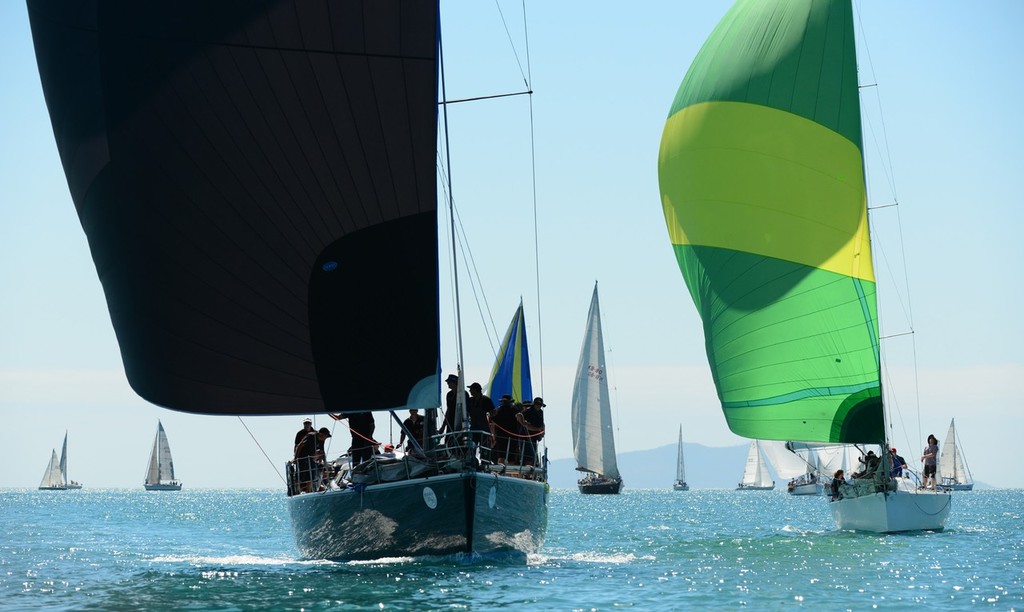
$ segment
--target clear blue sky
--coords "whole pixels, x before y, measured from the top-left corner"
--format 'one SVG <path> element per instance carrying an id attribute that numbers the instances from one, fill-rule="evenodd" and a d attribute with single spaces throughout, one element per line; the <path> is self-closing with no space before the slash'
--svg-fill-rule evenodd
<path id="1" fill-rule="evenodd" d="M 726 429 L 707 367 L 700 323 L 674 261 L 661 212 L 656 163 L 662 128 L 677 86 L 703 40 L 731 3 L 709 0 L 697 2 L 535 2 L 528 5 L 536 157 L 541 319 L 538 314 L 528 149 L 529 111 L 524 97 L 451 108 L 454 191 L 494 324 L 502 333 L 521 297 L 526 301 L 536 391 L 546 396 L 550 457 L 571 457 L 568 408 L 593 282 L 599 280 L 620 452 L 674 444 L 681 423 L 686 441 L 720 447 L 745 443 Z M 917 375 L 906 364 L 907 345 L 892 348 L 888 384 L 903 394 L 891 405 L 895 444 L 913 461 L 929 432 L 942 438 L 954 416 L 975 478 L 1001 487 L 1024 487 L 1024 475 L 1011 458 L 1024 428 L 1024 405 L 1016 386 L 1024 377 L 1021 316 L 1024 210 L 1019 196 L 1024 125 L 1021 115 L 1024 3 L 1006 0 L 978 4 L 916 1 L 857 3 L 861 83 L 878 83 L 863 94 L 865 113 L 881 104 L 890 170 L 869 168 L 869 197 L 877 204 L 899 200 L 899 216 L 887 211 L 873 220 L 877 244 L 902 231 L 916 336 Z M 139 487 L 158 418 L 163 420 L 185 486 L 275 486 L 302 417 L 237 418 L 196 416 L 153 407 L 136 397 L 127 385 L 101 288 L 62 173 L 40 87 L 25 6 L 13 0 L 0 3 L 0 467 L 0 487 L 37 487 L 52 448 L 70 431 L 70 476 L 90 487 Z M 519 2 L 502 3 L 520 58 L 513 56 L 493 3 L 442 0 L 449 97 L 457 98 L 521 90 L 520 64 L 526 66 Z M 472 295 L 462 301 L 468 378 L 483 380 L 493 358 Z M 883 335 L 906 332 L 905 296 L 883 293 Z M 878 117 L 865 123 L 867 146 L 882 139 Z M 898 250 L 884 248 L 885 262 L 903 276 Z M 442 353 L 446 372 L 455 367 L 454 343 L 447 342 Z M 338 429 L 334 452 L 347 447 L 348 434 Z M 387 439 L 387 418 L 379 414 L 378 438 Z M 450 315 L 444 316 L 444 339 L 451 339 Z"/>

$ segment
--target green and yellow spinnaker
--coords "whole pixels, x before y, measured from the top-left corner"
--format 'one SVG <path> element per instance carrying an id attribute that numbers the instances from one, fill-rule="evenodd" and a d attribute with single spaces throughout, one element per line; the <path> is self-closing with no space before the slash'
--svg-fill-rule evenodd
<path id="1" fill-rule="evenodd" d="M 663 134 L 659 155 L 659 178 L 664 215 L 678 263 L 703 322 L 707 355 L 725 416 L 732 431 L 749 438 L 837 442 L 879 442 L 884 439 L 875 284 L 868 230 L 852 9 L 849 0 L 740 0 L 720 22 L 695 58 L 676 95 Z"/>

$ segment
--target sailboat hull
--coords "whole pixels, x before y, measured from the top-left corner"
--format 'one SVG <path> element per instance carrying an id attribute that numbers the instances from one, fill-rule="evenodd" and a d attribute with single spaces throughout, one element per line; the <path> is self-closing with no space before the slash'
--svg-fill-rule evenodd
<path id="1" fill-rule="evenodd" d="M 578 486 L 581 494 L 619 494 L 621 490 L 622 482 L 620 478 L 615 480 L 606 480 L 594 482 L 579 482 Z"/>
<path id="2" fill-rule="evenodd" d="M 676 491 L 687 491 L 690 489 L 689 488 L 688 484 L 684 483 L 674 483 L 673 486 L 673 490 Z"/>
<path id="3" fill-rule="evenodd" d="M 792 495 L 822 495 L 824 490 L 822 484 L 816 482 L 814 483 L 807 483 L 795 485 L 788 489 L 788 493 Z"/>
<path id="4" fill-rule="evenodd" d="M 890 533 L 920 531 L 939 531 L 943 530 L 950 511 L 951 497 L 948 492 L 914 491 L 899 489 L 886 493 L 882 492 L 834 501 L 829 504 L 838 529 L 882 533 Z"/>
<path id="5" fill-rule="evenodd" d="M 741 491 L 751 491 L 774 490 L 774 483 L 770 486 L 763 486 L 749 485 L 739 484 L 736 490 Z"/>
<path id="6" fill-rule="evenodd" d="M 144 484 L 145 490 L 150 491 L 180 491 L 182 487 L 181 483 L 176 483 L 172 484 L 168 483 L 156 484 Z"/>
<path id="7" fill-rule="evenodd" d="M 548 485 L 543 482 L 494 474 L 466 472 L 291 496 L 288 500 L 293 532 L 300 555 L 310 559 L 369 560 L 390 557 L 458 554 L 531 553 L 540 550 L 546 530 Z"/>

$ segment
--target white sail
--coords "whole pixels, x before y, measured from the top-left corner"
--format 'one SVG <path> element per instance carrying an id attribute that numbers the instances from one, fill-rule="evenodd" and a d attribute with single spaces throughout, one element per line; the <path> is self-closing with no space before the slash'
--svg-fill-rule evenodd
<path id="1" fill-rule="evenodd" d="M 769 472 L 760 448 L 760 441 L 752 439 L 749 449 L 743 477 L 738 488 L 763 489 L 770 489 L 774 487 L 774 483 Z"/>
<path id="2" fill-rule="evenodd" d="M 166 434 L 161 424 L 158 420 L 158 428 L 147 469 L 145 485 L 157 485 L 167 483 L 175 480 L 173 462 Z"/>
<path id="3" fill-rule="evenodd" d="M 681 425 L 680 427 L 677 454 L 677 466 L 676 481 L 680 483 L 686 483 L 684 460 L 683 445 Z"/>
<path id="4" fill-rule="evenodd" d="M 67 473 L 67 431 L 62 446 L 62 450 L 59 461 L 59 465 L 61 484 L 67 484 L 69 481 Z"/>
<path id="5" fill-rule="evenodd" d="M 787 448 L 785 441 L 762 441 L 761 447 L 779 478 L 791 479 L 810 473 L 814 469 L 806 460 Z"/>
<path id="6" fill-rule="evenodd" d="M 610 401 L 603 344 L 597 288 L 595 284 L 572 397 L 571 417 L 574 453 L 579 469 L 596 473 L 611 479 L 619 479 L 613 436 Z"/>
<path id="7" fill-rule="evenodd" d="M 973 485 L 973 479 L 968 469 L 961 449 L 956 438 L 955 425 L 955 418 L 950 424 L 944 444 L 941 450 L 939 461 L 939 472 L 943 485 L 950 486 L 956 486 Z"/>
<path id="8" fill-rule="evenodd" d="M 52 453 L 50 462 L 44 474 L 44 476 L 39 486 L 41 488 L 60 488 L 64 486 L 64 481 L 62 477 L 60 463 L 55 448 Z"/>
<path id="9" fill-rule="evenodd" d="M 821 475 L 831 478 L 837 470 L 842 469 L 847 476 L 860 469 L 858 459 L 863 453 L 855 445 L 849 444 L 791 442 L 790 445 L 795 453 L 804 458 L 810 464 L 814 466 Z"/>

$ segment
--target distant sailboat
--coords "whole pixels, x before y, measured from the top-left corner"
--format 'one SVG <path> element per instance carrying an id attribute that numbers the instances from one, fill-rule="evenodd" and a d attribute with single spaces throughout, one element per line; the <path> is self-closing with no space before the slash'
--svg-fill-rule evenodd
<path id="1" fill-rule="evenodd" d="M 39 490 L 66 490 L 81 489 L 82 485 L 78 482 L 69 480 L 67 476 L 67 434 L 66 432 L 62 447 L 62 452 L 59 459 L 54 448 L 52 452 L 51 459 L 43 478 L 39 486 Z"/>
<path id="2" fill-rule="evenodd" d="M 614 443 L 610 399 L 608 385 L 597 287 L 595 283 L 573 391 L 571 413 L 574 454 L 577 462 L 577 470 L 587 472 L 587 476 L 577 482 L 580 492 L 586 494 L 616 494 L 620 492 L 622 480 L 618 470 Z"/>
<path id="3" fill-rule="evenodd" d="M 175 478 L 173 462 L 166 433 L 161 423 L 158 419 L 158 429 L 153 444 L 146 475 L 144 486 L 147 491 L 174 491 L 181 490 L 182 484 Z"/>
<path id="4" fill-rule="evenodd" d="M 749 448 L 742 480 L 738 485 L 736 490 L 772 490 L 776 486 L 769 472 L 758 440 L 751 440 Z"/>
<path id="5" fill-rule="evenodd" d="M 733 432 L 746 438 L 869 445 L 888 449 L 881 380 L 881 354 L 876 289 L 868 217 L 853 11 L 850 0 L 737 0 L 696 55 L 672 102 L 661 141 L 658 170 L 663 212 L 675 257 L 703 323 L 708 360 L 727 423 Z M 905 490 L 889 477 L 889 453 L 881 453 L 881 468 L 841 488 L 842 498 L 828 504 L 838 528 L 880 532 L 942 530 L 950 510 L 949 493 Z"/>
<path id="6" fill-rule="evenodd" d="M 939 462 L 940 487 L 948 490 L 961 491 L 969 491 L 973 489 L 974 482 L 956 435 L 955 426 L 955 419 L 952 419 L 941 452 Z"/>
<path id="7" fill-rule="evenodd" d="M 802 455 L 794 451 L 791 443 L 779 441 L 763 441 L 762 447 L 776 475 L 781 478 L 788 479 L 787 492 L 792 495 L 820 495 L 823 491 L 823 487 L 820 481 L 817 467 L 812 454 Z"/>
<path id="8" fill-rule="evenodd" d="M 682 429 L 680 425 L 677 452 L 677 466 L 676 479 L 672 486 L 675 491 L 688 491 L 689 487 L 686 481 L 684 459 L 682 432 Z"/>

